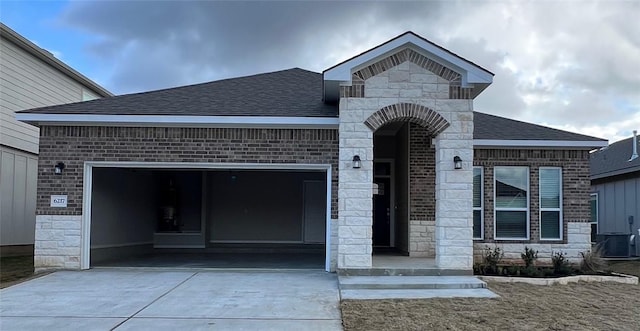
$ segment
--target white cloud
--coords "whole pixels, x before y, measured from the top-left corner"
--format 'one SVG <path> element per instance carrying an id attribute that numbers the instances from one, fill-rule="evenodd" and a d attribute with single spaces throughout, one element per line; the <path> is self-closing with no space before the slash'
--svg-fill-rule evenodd
<path id="1" fill-rule="evenodd" d="M 113 69 L 105 79 L 106 87 L 118 93 L 141 91 L 294 67 L 320 71 L 381 43 L 407 30 L 411 30 L 496 73 L 493 85 L 475 100 L 476 110 L 615 140 L 626 137 L 634 126 L 640 128 L 640 74 L 640 25 L 636 23 L 640 14 L 640 2 L 606 1 L 523 2 L 517 1 L 485 2 L 395 2 L 179 2 L 73 2 L 61 18 L 65 23 L 94 35 L 96 42 L 88 46 L 94 61 Z"/>

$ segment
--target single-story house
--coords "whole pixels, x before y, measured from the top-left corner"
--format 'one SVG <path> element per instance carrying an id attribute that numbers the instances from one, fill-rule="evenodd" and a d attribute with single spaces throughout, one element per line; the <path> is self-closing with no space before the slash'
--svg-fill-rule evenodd
<path id="1" fill-rule="evenodd" d="M 640 256 L 640 157 L 638 157 L 638 147 L 640 139 L 634 131 L 634 136 L 614 143 L 591 154 L 590 162 L 591 186 L 592 242 L 597 242 L 596 234 L 601 234 L 600 241 L 608 240 L 605 254 L 611 256 Z M 632 238 L 628 235 L 636 235 Z"/>
<path id="2" fill-rule="evenodd" d="M 503 247 L 509 257 L 519 257 L 525 245 L 538 249 L 542 255 L 561 250 L 573 258 L 590 248 L 589 183 L 589 151 L 607 145 L 605 140 L 473 111 L 473 100 L 492 83 L 493 73 L 409 31 L 389 41 L 319 73 L 296 68 L 257 75 L 20 112 L 17 118 L 41 128 L 35 256 L 36 268 L 86 269 L 105 257 L 130 256 L 140 249 L 218 250 L 269 247 L 321 248 L 323 267 L 328 271 L 368 270 L 382 257 L 392 265 L 395 257 L 418 268 L 428 259 L 440 271 L 469 273 L 475 257 L 486 245 Z"/>

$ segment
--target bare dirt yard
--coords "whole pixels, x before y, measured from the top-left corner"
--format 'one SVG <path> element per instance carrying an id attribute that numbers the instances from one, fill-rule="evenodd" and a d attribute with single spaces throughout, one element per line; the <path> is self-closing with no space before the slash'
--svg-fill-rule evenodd
<path id="1" fill-rule="evenodd" d="M 381 300 L 343 301 L 341 305 L 344 329 L 348 331 L 357 330 L 544 330 L 625 330 L 636 331 L 640 330 L 640 285 L 632 285 L 613 283 L 580 283 L 567 285 L 539 286 L 524 284 L 507 284 L 489 283 L 489 288 L 501 296 L 496 299 L 463 299 L 393 300 Z M 640 276 L 640 260 L 631 262 L 611 262 L 614 271 Z"/>
<path id="2" fill-rule="evenodd" d="M 27 255 L 25 256 L 12 256 L 0 257 L 0 288 L 4 288 L 41 275 L 34 275 L 33 259 L 33 255 Z"/>

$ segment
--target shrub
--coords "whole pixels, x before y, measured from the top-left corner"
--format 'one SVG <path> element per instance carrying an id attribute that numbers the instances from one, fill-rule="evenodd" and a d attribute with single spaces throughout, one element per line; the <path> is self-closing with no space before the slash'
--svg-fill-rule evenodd
<path id="1" fill-rule="evenodd" d="M 536 251 L 525 246 L 525 250 L 524 253 L 521 253 L 521 257 L 525 264 L 525 268 L 529 269 L 529 268 L 533 267 L 538 257 L 538 253 L 537 249 Z"/>
<path id="2" fill-rule="evenodd" d="M 580 264 L 580 271 L 584 273 L 588 273 L 609 272 L 608 267 L 608 262 L 602 258 L 602 245 L 598 244 L 590 251 L 585 252 L 581 252 L 582 260 Z"/>
<path id="3" fill-rule="evenodd" d="M 556 275 L 566 275 L 570 274 L 572 270 L 571 269 L 570 263 L 566 257 L 566 253 L 560 252 L 552 252 L 552 256 L 551 259 L 553 267 L 554 273 Z"/>
<path id="4" fill-rule="evenodd" d="M 493 249 L 489 247 L 485 247 L 482 260 L 483 260 L 484 273 L 498 274 L 498 265 L 501 261 L 504 256 L 504 253 L 498 246 Z"/>

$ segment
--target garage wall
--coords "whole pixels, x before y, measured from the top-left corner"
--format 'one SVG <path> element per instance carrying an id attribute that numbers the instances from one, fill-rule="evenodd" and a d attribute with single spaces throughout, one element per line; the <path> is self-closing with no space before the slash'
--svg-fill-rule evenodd
<path id="1" fill-rule="evenodd" d="M 326 175 L 320 172 L 316 173 L 276 171 L 212 171 L 207 174 L 208 205 L 207 221 L 210 226 L 210 240 L 216 242 L 295 242 L 299 243 L 303 241 L 303 186 L 304 180 L 323 180 Z"/>
<path id="2" fill-rule="evenodd" d="M 273 129 L 193 128 L 90 127 L 43 126 L 41 132 L 38 177 L 38 194 L 37 215 L 82 215 L 83 166 L 85 161 L 96 161 L 181 162 L 236 163 L 271 163 L 332 164 L 332 219 L 337 219 L 338 165 L 338 129 Z M 53 194 L 68 194 L 68 208 L 49 208 L 49 197 Z M 58 161 L 65 161 L 66 167 L 62 176 L 54 177 L 51 171 L 51 165 Z"/>
<path id="3" fill-rule="evenodd" d="M 91 247 L 112 247 L 145 244 L 152 243 L 157 219 L 156 186 L 153 174 L 149 171 L 141 170 L 110 168 L 93 168 L 93 181 L 91 227 Z"/>

